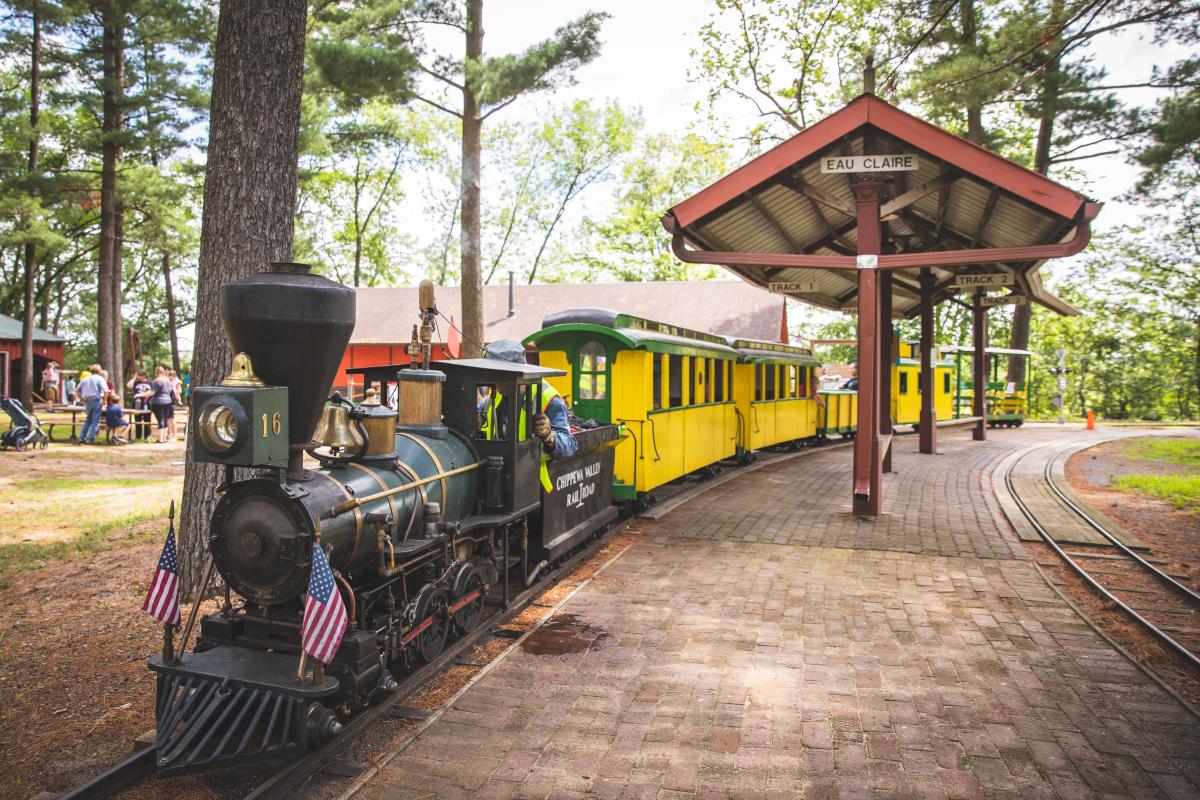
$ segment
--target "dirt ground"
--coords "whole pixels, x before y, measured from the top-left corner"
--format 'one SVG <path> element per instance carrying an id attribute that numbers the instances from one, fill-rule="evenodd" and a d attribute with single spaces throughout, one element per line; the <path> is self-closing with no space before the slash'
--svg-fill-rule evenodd
<path id="1" fill-rule="evenodd" d="M 62 790 L 129 753 L 133 738 L 153 726 L 153 683 L 145 665 L 146 656 L 161 646 L 161 628 L 139 610 L 167 529 L 166 507 L 182 486 L 181 444 L 114 447 L 53 444 L 46 451 L 0 453 L 0 589 L 4 594 L 4 612 L 0 617 L 0 764 L 0 798 L 26 798 L 45 790 Z"/>
<path id="2" fill-rule="evenodd" d="M 1067 462 L 1066 473 L 1072 489 L 1082 499 L 1142 540 L 1149 548 L 1141 555 L 1194 591 L 1200 589 L 1200 513 L 1174 508 L 1170 503 L 1144 494 L 1122 491 L 1113 486 L 1114 477 L 1133 474 L 1193 474 L 1200 470 L 1194 466 L 1151 461 L 1134 457 L 1141 437 L 1110 442 L 1075 453 Z M 1050 575 L 1092 621 L 1140 661 L 1151 667 L 1171 687 L 1193 705 L 1200 706 L 1200 682 L 1192 668 L 1127 617 L 1118 607 L 1109 605 L 1059 561 L 1047 545 L 1029 544 L 1029 549 Z M 1184 605 L 1149 575 L 1120 573 L 1119 584 L 1139 592 L 1139 602 L 1153 608 L 1154 603 Z M 1086 568 L 1103 570 L 1106 566 L 1084 558 Z M 1170 633 L 1183 637 L 1192 626 L 1184 622 L 1184 628 Z M 1157 615 L 1142 611 L 1160 625 L 1165 624 Z M 1180 618 L 1167 616 L 1165 623 L 1180 624 Z M 1115 548 L 1090 548 L 1095 552 L 1115 552 Z M 1102 577 L 1102 582 L 1112 582 L 1112 578 Z M 1190 647 L 1194 642 L 1182 639 Z"/>

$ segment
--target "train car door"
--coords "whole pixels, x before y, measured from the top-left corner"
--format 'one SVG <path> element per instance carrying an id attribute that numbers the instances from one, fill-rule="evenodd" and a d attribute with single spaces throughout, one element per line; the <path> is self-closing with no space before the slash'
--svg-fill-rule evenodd
<path id="1" fill-rule="evenodd" d="M 594 419 L 599 422 L 607 423 L 611 422 L 610 384 L 611 370 L 611 362 L 604 344 L 599 341 L 593 340 L 583 342 L 578 351 L 573 379 L 574 414 L 583 419 Z"/>

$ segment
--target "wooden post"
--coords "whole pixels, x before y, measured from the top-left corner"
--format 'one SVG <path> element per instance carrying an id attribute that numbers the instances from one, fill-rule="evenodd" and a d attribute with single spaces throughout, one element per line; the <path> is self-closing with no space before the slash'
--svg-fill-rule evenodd
<path id="1" fill-rule="evenodd" d="M 878 275 L 880 328 L 879 345 L 879 423 L 881 439 L 884 443 L 881 456 L 882 460 L 881 468 L 884 473 L 892 472 L 892 448 L 891 444 L 892 426 L 892 391 L 894 333 L 892 322 L 892 273 L 882 269 Z"/>
<path id="2" fill-rule="evenodd" d="M 973 439 L 977 441 L 986 441 L 987 408 L 986 401 L 988 374 L 986 352 L 987 342 L 987 308 L 982 305 L 983 289 L 976 289 L 973 299 L 973 337 L 974 349 L 973 380 L 974 386 L 973 415 L 980 418 L 973 429 Z"/>
<path id="3" fill-rule="evenodd" d="M 881 506 L 882 473 L 880 423 L 878 404 L 880 316 L 878 282 L 878 257 L 880 249 L 879 199 L 882 183 L 876 180 L 866 180 L 853 183 L 857 215 L 858 271 L 858 396 L 857 431 L 854 448 L 853 489 L 852 513 L 862 516 L 878 516 Z"/>
<path id="4" fill-rule="evenodd" d="M 920 375 L 921 407 L 919 419 L 919 453 L 932 454 L 936 452 L 936 433 L 935 372 L 933 358 L 934 320 L 934 309 L 933 298 L 935 278 L 930 268 L 922 268 L 920 276 L 921 301 L 920 310 L 921 327 L 920 350 Z"/>

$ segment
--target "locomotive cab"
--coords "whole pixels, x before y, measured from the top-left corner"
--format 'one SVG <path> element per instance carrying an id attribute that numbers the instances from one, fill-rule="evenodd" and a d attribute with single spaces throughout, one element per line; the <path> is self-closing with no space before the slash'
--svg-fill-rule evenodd
<path id="1" fill-rule="evenodd" d="M 542 407 L 542 379 L 565 375 L 564 371 L 528 364 L 519 364 L 490 359 L 464 359 L 438 362 L 430 366 L 447 374 L 444 389 L 444 418 L 448 426 L 473 437 L 472 443 L 485 465 L 482 475 L 484 509 L 491 514 L 522 515 L 535 510 L 540 501 L 538 477 L 542 455 L 541 442 L 533 435 L 531 421 Z M 493 397 L 504 399 L 493 403 Z"/>

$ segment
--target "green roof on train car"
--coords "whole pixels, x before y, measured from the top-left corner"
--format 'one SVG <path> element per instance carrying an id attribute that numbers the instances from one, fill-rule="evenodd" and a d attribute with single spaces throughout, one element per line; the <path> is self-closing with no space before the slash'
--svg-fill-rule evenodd
<path id="1" fill-rule="evenodd" d="M 814 357 L 810 348 L 804 348 L 779 342 L 729 337 L 728 342 L 739 354 L 739 360 L 745 363 L 764 363 L 774 361 L 788 361 L 813 366 L 820 366 L 821 362 Z"/>
<path id="2" fill-rule="evenodd" d="M 525 344 L 535 344 L 564 334 L 587 333 L 611 337 L 627 349 L 636 349 L 680 355 L 701 355 L 705 357 L 717 355 L 736 356 L 738 352 L 730 347 L 724 337 L 667 324 L 605 309 L 572 309 L 549 315 L 544 319 L 542 329 L 531 334 L 524 339 Z"/>

